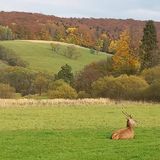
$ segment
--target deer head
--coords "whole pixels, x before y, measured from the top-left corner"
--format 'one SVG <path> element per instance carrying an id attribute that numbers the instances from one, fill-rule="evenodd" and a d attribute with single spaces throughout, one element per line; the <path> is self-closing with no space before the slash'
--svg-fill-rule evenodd
<path id="1" fill-rule="evenodd" d="M 131 114 L 130 116 L 127 112 L 122 111 L 122 113 L 126 116 L 127 120 L 127 127 L 132 128 L 134 128 L 136 126 L 136 122 L 133 118 Z"/>

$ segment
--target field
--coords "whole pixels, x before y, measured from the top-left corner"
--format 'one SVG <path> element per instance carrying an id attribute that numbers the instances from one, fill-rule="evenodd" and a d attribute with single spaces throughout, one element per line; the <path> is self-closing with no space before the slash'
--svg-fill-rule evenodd
<path id="1" fill-rule="evenodd" d="M 119 104 L 112 103 L 104 104 L 86 104 L 88 105 L 80 104 L 64 105 L 63 103 L 58 105 L 36 105 L 30 102 L 30 104 L 20 105 L 13 102 L 14 106 L 9 106 L 11 105 L 0 107 L 0 159 L 5 160 L 160 160 L 160 119 L 159 117 L 160 113 L 160 104 L 127 103 Z M 112 141 L 110 137 L 113 130 L 126 126 L 126 120 L 120 111 L 124 110 L 133 115 L 138 122 L 136 129 L 135 128 L 136 135 L 135 139 L 131 140 L 116 141 Z"/>
<path id="2" fill-rule="evenodd" d="M 77 71 L 81 70 L 84 66 L 91 63 L 92 62 L 104 59 L 106 59 L 107 55 L 101 52 L 97 55 L 95 55 L 91 54 L 89 49 L 78 46 L 75 46 L 79 51 L 81 53 L 81 57 L 76 60 L 73 60 L 57 54 L 53 52 L 50 45 L 51 41 L 1 41 L 0 44 L 15 51 L 16 54 L 29 63 L 29 68 L 33 70 L 40 71 L 47 71 L 51 73 L 55 73 L 61 69 L 59 68 L 63 65 L 68 64 L 72 66 L 73 70 L 73 71 Z M 60 43 L 60 52 L 63 52 L 68 44 L 64 43 Z M 51 42 L 54 43 L 58 43 L 56 42 Z"/>

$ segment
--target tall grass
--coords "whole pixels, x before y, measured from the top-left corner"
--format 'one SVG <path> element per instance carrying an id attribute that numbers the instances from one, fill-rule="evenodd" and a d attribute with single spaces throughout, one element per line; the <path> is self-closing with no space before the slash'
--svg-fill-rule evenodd
<path id="1" fill-rule="evenodd" d="M 85 106 L 92 105 L 120 105 L 121 107 L 125 107 L 129 105 L 138 105 L 145 104 L 154 105 L 154 103 L 140 102 L 122 101 L 117 101 L 109 99 L 102 98 L 98 99 L 93 99 L 89 98 L 91 99 L 79 99 L 75 100 L 67 99 L 43 99 L 39 100 L 33 99 L 0 99 L 0 107 L 14 107 L 18 106 L 18 107 L 35 106 L 55 106 L 60 105 L 67 106 L 65 105 L 72 106 L 70 105 L 74 106 L 81 105 Z"/>

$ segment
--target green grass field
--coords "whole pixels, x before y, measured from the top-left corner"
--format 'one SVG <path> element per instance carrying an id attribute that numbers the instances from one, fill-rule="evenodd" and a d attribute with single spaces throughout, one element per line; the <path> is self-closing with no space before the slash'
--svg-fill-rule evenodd
<path id="1" fill-rule="evenodd" d="M 100 55 L 95 55 L 91 54 L 89 49 L 77 46 L 76 46 L 82 56 L 76 60 L 73 60 L 57 54 L 52 52 L 51 48 L 50 43 L 40 43 L 21 41 L 1 41 L 0 44 L 15 51 L 16 54 L 29 63 L 29 68 L 33 70 L 40 71 L 46 71 L 50 72 L 55 73 L 61 69 L 59 68 L 63 65 L 68 64 L 72 66 L 73 70 L 73 71 L 77 71 L 81 70 L 84 66 L 91 63 L 95 61 L 100 61 L 98 60 L 106 59 L 106 54 L 102 53 L 98 54 Z M 61 47 L 60 52 L 63 52 L 67 45 L 62 43 L 60 49 Z"/>
<path id="2" fill-rule="evenodd" d="M 123 109 L 133 115 L 138 122 L 137 128 L 135 129 L 136 135 L 135 139 L 131 140 L 114 141 L 110 139 L 111 134 L 113 130 L 126 126 L 126 120 L 122 113 L 122 105 L 112 105 L 114 104 L 106 106 L 103 105 L 77 106 L 32 107 L 20 108 L 17 107 L 13 108 L 9 107 L 5 108 L 0 108 L 0 159 L 3 160 L 159 160 L 160 158 L 160 105 L 140 104 L 139 105 L 131 104 Z"/>

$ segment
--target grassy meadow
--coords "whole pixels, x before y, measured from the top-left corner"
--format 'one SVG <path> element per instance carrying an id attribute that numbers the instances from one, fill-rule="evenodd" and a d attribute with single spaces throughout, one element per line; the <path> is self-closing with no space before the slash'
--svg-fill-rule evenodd
<path id="1" fill-rule="evenodd" d="M 53 52 L 50 45 L 51 42 L 43 41 L 20 41 L 17 40 L 13 41 L 1 41 L 0 44 L 15 51 L 15 53 L 21 57 L 21 58 L 29 63 L 29 68 L 36 71 L 46 71 L 50 72 L 55 73 L 59 71 L 61 66 L 67 64 L 68 64 L 73 67 L 73 71 L 77 71 L 81 70 L 84 66 L 93 62 L 98 61 L 104 59 L 106 59 L 106 54 L 102 53 L 97 54 L 99 55 L 95 55 L 91 54 L 89 49 L 77 46 L 76 46 L 80 53 L 81 53 L 81 57 L 76 60 L 71 59 L 64 57 L 66 56 L 59 55 Z M 63 43 L 61 43 L 60 46 L 60 51 L 58 52 L 64 52 L 64 51 L 66 48 L 67 44 Z"/>
<path id="2" fill-rule="evenodd" d="M 110 103 L 106 104 L 86 104 L 63 105 L 65 104 L 57 105 L 33 105 L 26 104 L 21 106 L 16 105 L 12 106 L 9 105 L 4 107 L 0 107 L 0 159 L 5 160 L 159 160 L 160 158 L 160 117 L 159 119 L 160 111 L 160 104 L 125 103 L 121 104 Z M 125 127 L 126 125 L 126 120 L 124 116 L 120 111 L 124 110 L 132 114 L 134 118 L 138 121 L 137 128 L 135 129 L 136 137 L 132 140 L 128 140 L 114 141 L 110 139 L 111 134 L 113 130 Z"/>

